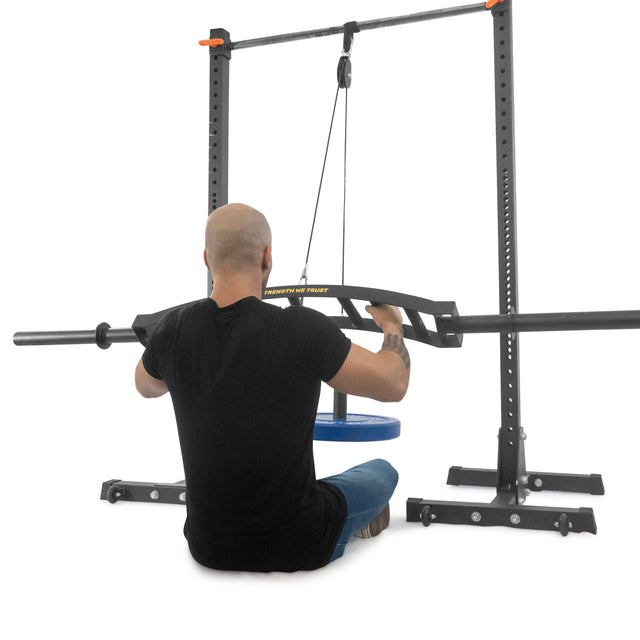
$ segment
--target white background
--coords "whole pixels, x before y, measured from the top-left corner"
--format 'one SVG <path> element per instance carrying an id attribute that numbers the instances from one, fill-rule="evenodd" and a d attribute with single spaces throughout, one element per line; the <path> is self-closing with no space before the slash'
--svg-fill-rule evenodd
<path id="1" fill-rule="evenodd" d="M 454 638 L 614 637 L 637 629 L 638 517 L 637 491 L 639 331 L 521 334 L 521 401 L 530 470 L 569 473 L 603 473 L 606 496 L 535 493 L 527 504 L 595 508 L 598 536 L 488 528 L 405 523 L 406 497 L 491 501 L 493 490 L 445 486 L 449 465 L 495 467 L 500 411 L 497 335 L 468 335 L 460 350 L 437 350 L 412 342 L 413 384 L 403 403 L 391 407 L 352 398 L 351 410 L 399 417 L 404 434 L 393 442 L 354 444 L 316 443 L 317 474 L 326 476 L 373 457 L 386 457 L 401 471 L 389 530 L 373 541 L 355 541 L 341 561 L 313 573 L 257 575 L 204 570 L 190 559 L 182 534 L 181 506 L 100 502 L 100 483 L 110 478 L 171 483 L 183 477 L 170 400 L 144 401 L 133 389 L 133 371 L 141 345 L 16 348 L 10 340 L 14 331 L 129 326 L 134 317 L 206 295 L 206 277 L 201 257 L 207 201 L 208 50 L 197 45 L 215 27 L 224 27 L 237 40 L 440 8 L 442 0 L 275 2 L 60 1 L 4 4 L 0 29 L 1 80 L 2 280 L 1 578 L 3 589 L 0 631 L 5 638 L 247 638 L 266 633 L 283 638 L 438 636 Z M 356 35 L 350 108 L 346 282 L 457 302 L 461 314 L 496 313 L 498 306 L 491 17 L 479 14 Z M 640 259 L 638 37 L 640 10 L 633 0 L 604 3 L 596 0 L 514 1 L 520 312 L 638 309 Z M 273 285 L 297 282 L 302 268 L 332 102 L 342 36 L 234 52 L 231 67 L 230 200 L 250 203 L 268 215 L 275 233 Z M 340 115 L 311 257 L 310 282 L 340 282 L 341 212 Z M 352 333 L 353 339 L 375 350 L 379 337 Z M 331 395 L 326 393 L 320 409 L 330 410 Z"/>

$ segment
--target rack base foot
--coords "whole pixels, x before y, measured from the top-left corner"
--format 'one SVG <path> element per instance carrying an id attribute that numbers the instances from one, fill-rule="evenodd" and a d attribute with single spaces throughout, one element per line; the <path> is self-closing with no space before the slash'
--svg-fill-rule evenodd
<path id="1" fill-rule="evenodd" d="M 475 525 L 473 526 L 504 526 L 516 529 L 527 529 L 556 531 L 565 536 L 570 532 L 576 533 L 585 532 L 596 534 L 597 530 L 593 509 L 589 508 L 569 509 L 563 508 L 530 506 L 509 504 L 499 494 L 493 503 L 454 502 L 426 500 L 418 498 L 408 498 L 407 503 L 407 522 L 421 522 L 425 527 L 435 523 Z"/>
<path id="2" fill-rule="evenodd" d="M 186 504 L 186 486 L 184 480 L 172 484 L 160 483 L 151 483 L 124 481 L 116 479 L 112 479 L 104 482 L 102 485 L 100 499 L 114 503 L 120 501 L 149 502 L 155 503 Z"/>
<path id="3" fill-rule="evenodd" d="M 584 493 L 595 495 L 604 495 L 605 491 L 601 474 L 580 475 L 576 474 L 562 474 L 530 471 L 520 481 L 531 491 L 541 491 L 545 490 Z M 496 470 L 468 468 L 457 466 L 451 466 L 446 484 L 458 486 L 463 485 L 467 486 L 496 487 L 498 482 L 498 475 Z"/>

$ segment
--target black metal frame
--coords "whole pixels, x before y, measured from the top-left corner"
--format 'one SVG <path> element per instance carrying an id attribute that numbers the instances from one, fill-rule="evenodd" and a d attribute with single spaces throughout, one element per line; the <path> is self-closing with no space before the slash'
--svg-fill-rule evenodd
<path id="1" fill-rule="evenodd" d="M 575 511 L 522 506 L 530 489 L 525 461 L 524 434 L 520 422 L 519 349 L 518 332 L 512 331 L 500 335 L 501 399 L 501 424 L 499 439 L 497 470 L 488 472 L 498 493 L 492 504 L 478 504 L 423 501 L 410 498 L 407 502 L 407 521 L 421 520 L 426 525 L 436 522 L 503 525 L 524 528 L 560 530 L 565 536 L 569 531 L 596 531 L 592 510 Z M 492 8 L 494 44 L 496 139 L 499 258 L 500 316 L 516 316 L 518 307 L 517 269 L 514 110 L 512 43 L 512 1 L 505 0 Z M 402 17 L 356 24 L 361 30 L 487 10 L 483 3 Z M 279 43 L 298 39 L 344 33 L 344 26 L 331 29 L 300 33 L 235 43 L 225 40 L 223 51 Z M 476 483 L 481 470 L 458 469 L 458 484 Z M 554 476 L 559 491 L 576 484 L 576 476 Z M 545 487 L 544 483 L 536 485 L 536 490 Z M 488 480 L 485 473 L 481 487 Z"/>
<path id="2" fill-rule="evenodd" d="M 421 521 L 426 527 L 435 522 L 489 526 L 497 525 L 531 529 L 557 530 L 565 536 L 571 531 L 597 533 L 592 509 L 579 510 L 523 506 L 530 489 L 588 490 L 592 487 L 580 482 L 580 476 L 561 474 L 527 474 L 525 458 L 525 435 L 520 420 L 519 333 L 512 331 L 500 335 L 501 407 L 497 470 L 486 470 L 451 467 L 447 484 L 496 487 L 497 495 L 491 503 L 444 502 L 411 498 L 407 499 L 407 521 Z M 500 313 L 507 320 L 518 314 L 518 295 L 514 105 L 511 0 L 507 0 L 491 9 L 493 18 L 496 138 Z M 600 494 L 605 492 L 600 478 L 595 492 Z"/>
<path id="3" fill-rule="evenodd" d="M 353 304 L 353 299 L 392 304 L 403 308 L 410 322 L 405 328 L 405 336 L 438 347 L 459 347 L 464 333 L 500 332 L 501 408 L 497 469 L 450 467 L 447 484 L 497 488 L 496 498 L 490 503 L 447 502 L 409 498 L 407 502 L 407 521 L 420 521 L 426 526 L 436 522 L 485 526 L 499 525 L 517 528 L 557 530 L 566 535 L 571 531 L 597 532 L 592 510 L 523 506 L 528 493 L 545 490 L 577 492 L 604 495 L 602 479 L 598 474 L 586 475 L 528 472 L 525 463 L 524 434 L 520 421 L 519 345 L 518 333 L 522 331 L 541 331 L 640 328 L 640 311 L 625 311 L 537 314 L 518 314 L 515 164 L 512 40 L 512 0 L 505 0 L 492 7 L 494 43 L 500 314 L 487 316 L 459 316 L 454 302 L 437 302 L 387 291 L 330 285 L 272 287 L 264 292 L 265 299 L 287 297 L 291 304 L 299 304 L 302 297 L 336 297 L 347 316 L 331 317 L 342 328 L 378 331 L 373 322 L 362 317 Z M 328 28 L 231 43 L 229 33 L 223 29 L 211 29 L 210 38 L 222 40 L 224 44 L 210 48 L 210 98 L 208 214 L 228 202 L 229 148 L 229 71 L 231 51 L 247 48 L 344 33 L 347 28 L 358 31 L 485 11 L 485 3 L 470 5 Z M 94 343 L 103 349 L 115 342 L 146 342 L 160 320 L 170 309 L 153 314 L 137 317 L 131 329 L 112 329 L 106 322 L 89 331 L 25 332 L 15 334 L 14 342 L 21 345 Z M 109 480 L 103 484 L 101 498 L 113 502 L 120 500 L 180 503 L 187 501 L 184 481 L 173 484 L 144 483 Z M 434 315 L 436 331 L 428 330 L 420 317 L 421 313 Z M 343 398 L 337 398 L 335 411 L 346 413 L 346 405 Z M 209 275 L 208 294 L 213 290 Z"/>
<path id="4" fill-rule="evenodd" d="M 229 148 L 229 80 L 231 52 L 227 46 L 219 49 L 210 48 L 210 94 L 209 117 L 209 159 L 208 182 L 208 214 L 228 202 Z M 210 34 L 211 39 L 220 39 L 228 42 L 230 38 L 229 33 L 223 29 L 211 29 Z M 213 284 L 210 271 L 207 271 L 207 285 L 208 295 L 212 293 Z"/>

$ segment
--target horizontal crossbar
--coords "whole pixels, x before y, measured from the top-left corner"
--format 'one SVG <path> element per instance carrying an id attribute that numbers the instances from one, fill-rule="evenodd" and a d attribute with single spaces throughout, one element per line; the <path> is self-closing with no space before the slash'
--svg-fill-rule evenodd
<path id="1" fill-rule="evenodd" d="M 406 15 L 359 22 L 356 23 L 358 31 L 362 31 L 408 24 L 442 18 L 469 14 L 479 12 L 487 11 L 486 2 L 469 5 L 446 8 Z M 225 49 L 236 50 L 250 48 L 328 36 L 343 34 L 345 30 L 344 25 L 332 27 L 289 33 L 227 43 Z"/>

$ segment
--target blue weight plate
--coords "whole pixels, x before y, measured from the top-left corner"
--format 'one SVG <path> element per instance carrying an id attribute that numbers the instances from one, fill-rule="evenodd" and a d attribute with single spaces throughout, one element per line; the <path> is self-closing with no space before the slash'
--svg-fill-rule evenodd
<path id="1" fill-rule="evenodd" d="M 394 418 L 382 416 L 354 414 L 347 414 L 347 418 L 335 420 L 332 413 L 319 413 L 316 417 L 314 432 L 314 440 L 331 441 L 356 442 L 387 440 L 397 438 L 400 434 L 400 421 Z"/>

